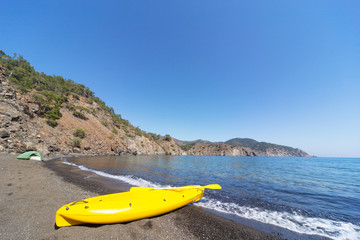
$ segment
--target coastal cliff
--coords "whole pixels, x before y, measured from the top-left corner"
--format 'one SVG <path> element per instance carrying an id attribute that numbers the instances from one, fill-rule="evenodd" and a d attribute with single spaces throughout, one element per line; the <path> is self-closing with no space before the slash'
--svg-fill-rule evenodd
<path id="1" fill-rule="evenodd" d="M 204 141 L 185 142 L 173 139 L 170 135 L 162 136 L 154 133 L 146 132 L 134 126 L 117 114 L 100 99 L 88 88 L 71 80 L 67 80 L 59 76 L 51 76 L 38 72 L 20 55 L 10 57 L 0 50 L 0 152 L 13 152 L 20 153 L 25 151 L 36 150 L 49 157 L 57 155 L 82 154 L 91 155 L 120 155 L 124 154 L 167 155 L 206 155 L 229 156 L 309 156 L 304 152 L 300 150 L 272 144 L 266 150 L 241 143 L 233 144 L 233 142 L 215 143 Z"/>

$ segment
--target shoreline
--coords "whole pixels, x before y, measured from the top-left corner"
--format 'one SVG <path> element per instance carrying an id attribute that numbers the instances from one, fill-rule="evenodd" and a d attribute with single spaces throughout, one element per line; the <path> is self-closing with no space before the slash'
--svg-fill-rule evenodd
<path id="1" fill-rule="evenodd" d="M 16 160 L 16 155 L 0 153 L 0 191 L 0 239 L 54 239 L 58 238 L 65 239 L 75 239 L 80 238 L 97 239 L 101 238 L 106 239 L 214 239 L 280 239 L 279 236 L 270 235 L 208 212 L 196 206 L 187 206 L 163 215 L 123 224 L 81 226 L 66 227 L 55 230 L 55 214 L 58 208 L 72 201 L 104 194 L 129 190 L 129 185 L 116 183 L 105 186 L 94 176 L 87 177 L 86 173 L 78 173 L 82 170 L 73 172 L 65 168 L 56 166 L 56 160 L 40 162 L 25 160 Z"/>

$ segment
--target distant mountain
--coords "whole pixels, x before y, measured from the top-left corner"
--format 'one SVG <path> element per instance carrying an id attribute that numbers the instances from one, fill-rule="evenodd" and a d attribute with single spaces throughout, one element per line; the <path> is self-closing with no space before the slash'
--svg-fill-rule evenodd
<path id="1" fill-rule="evenodd" d="M 212 142 L 205 140 L 200 139 L 191 141 L 185 141 L 179 140 L 174 138 L 175 143 L 179 145 L 185 145 L 199 143 L 214 143 Z"/>
<path id="2" fill-rule="evenodd" d="M 224 143 L 234 146 L 240 146 L 249 148 L 253 150 L 259 154 L 257 155 L 270 156 L 290 156 L 307 157 L 310 155 L 305 152 L 299 149 L 286 146 L 280 145 L 264 142 L 259 142 L 253 139 L 247 138 L 235 138 L 227 141 Z"/>

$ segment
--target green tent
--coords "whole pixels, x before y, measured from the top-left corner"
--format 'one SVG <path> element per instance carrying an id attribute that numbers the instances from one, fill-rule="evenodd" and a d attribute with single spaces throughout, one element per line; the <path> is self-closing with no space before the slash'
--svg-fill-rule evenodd
<path id="1" fill-rule="evenodd" d="M 29 151 L 21 154 L 16 157 L 17 159 L 34 160 L 43 161 L 43 159 L 40 153 L 35 151 Z"/>

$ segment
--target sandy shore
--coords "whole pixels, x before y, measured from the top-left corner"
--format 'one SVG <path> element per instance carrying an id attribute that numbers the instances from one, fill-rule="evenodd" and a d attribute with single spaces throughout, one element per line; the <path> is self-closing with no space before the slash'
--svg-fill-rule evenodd
<path id="1" fill-rule="evenodd" d="M 49 162 L 44 162 L 17 160 L 14 155 L 6 154 L 0 154 L 0 239 L 123 239 L 277 239 L 277 238 L 212 214 L 197 207 L 189 206 L 167 214 L 149 219 L 145 219 L 124 224 L 64 227 L 56 230 L 54 226 L 55 222 L 55 213 L 59 207 L 73 201 L 108 193 L 114 191 L 111 187 L 105 189 L 94 182 L 88 181 L 79 175 L 59 170 L 55 172 L 50 169 L 57 168 Z"/>

